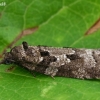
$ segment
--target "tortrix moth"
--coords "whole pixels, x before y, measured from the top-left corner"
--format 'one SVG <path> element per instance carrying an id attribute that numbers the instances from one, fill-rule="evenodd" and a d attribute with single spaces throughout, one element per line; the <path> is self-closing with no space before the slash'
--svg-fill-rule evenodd
<path id="1" fill-rule="evenodd" d="M 63 47 L 61 48 L 54 47 L 40 46 L 28 46 L 27 42 L 23 42 L 22 45 L 13 47 L 10 51 L 4 54 L 4 58 L 2 59 L 0 63 L 3 64 L 11 64 L 13 63 L 26 68 L 31 71 L 34 71 L 39 72 L 44 74 L 49 75 L 52 77 L 57 76 L 69 77 L 73 78 L 88 79 L 100 79 L 100 49 L 80 49 Z"/>

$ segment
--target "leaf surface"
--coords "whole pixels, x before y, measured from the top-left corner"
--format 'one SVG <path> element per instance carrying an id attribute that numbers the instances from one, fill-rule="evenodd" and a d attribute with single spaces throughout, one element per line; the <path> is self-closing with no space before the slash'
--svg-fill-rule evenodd
<path id="1" fill-rule="evenodd" d="M 6 6 L 0 6 L 0 53 L 2 53 L 5 49 L 6 48 L 12 44 L 14 45 L 12 46 L 19 45 L 20 45 L 22 41 L 27 41 L 29 45 L 42 45 L 58 47 L 65 47 L 86 48 L 100 48 L 100 33 L 98 30 L 92 34 L 88 35 L 84 35 L 89 29 L 100 17 L 100 0 L 52 0 L 54 1 L 48 0 L 6 0 Z M 15 67 L 14 71 L 8 72 L 6 71 L 9 66 L 4 65 L 0 65 L 0 100 L 81 100 L 99 100 L 100 98 L 100 80 L 82 80 L 70 78 L 59 77 L 55 77 L 55 79 L 52 79 L 51 77 L 37 73 L 35 73 L 37 77 L 35 77 L 28 71 L 24 69 L 21 66 L 11 65 Z M 23 33 L 26 32 L 30 31 L 30 28 L 33 28 L 38 27 L 35 31 L 31 32 L 32 34 L 27 33 L 27 35 Z M 4 1 L 0 0 L 0 3 Z M 27 30 L 29 31 L 24 31 Z"/>

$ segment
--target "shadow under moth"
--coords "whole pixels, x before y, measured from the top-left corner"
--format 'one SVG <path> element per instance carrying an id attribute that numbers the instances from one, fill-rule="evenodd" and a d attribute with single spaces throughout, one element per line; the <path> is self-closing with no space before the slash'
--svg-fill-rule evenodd
<path id="1" fill-rule="evenodd" d="M 20 66 L 22 66 L 26 68 L 31 71 L 34 71 L 48 75 L 50 75 L 52 77 L 56 76 L 67 77 L 73 78 L 86 79 L 100 79 L 100 49 L 80 49 L 63 47 L 61 48 L 54 47 L 40 46 L 29 46 L 27 42 L 23 42 L 22 45 L 13 47 L 10 51 L 5 53 L 3 58 L 0 63 L 1 64 L 16 64 Z"/>

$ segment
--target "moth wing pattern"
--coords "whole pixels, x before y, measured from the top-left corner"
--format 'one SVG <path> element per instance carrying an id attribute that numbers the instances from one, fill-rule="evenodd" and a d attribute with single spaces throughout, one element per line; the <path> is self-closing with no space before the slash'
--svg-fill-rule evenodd
<path id="1" fill-rule="evenodd" d="M 52 77 L 57 76 L 67 77 L 83 79 L 99 79 L 100 77 L 100 49 L 88 49 L 72 48 L 56 47 L 40 46 L 29 46 L 27 42 L 23 42 L 22 45 L 16 46 L 15 47 L 11 49 L 11 51 L 4 54 L 4 57 L 0 63 L 3 64 L 11 64 L 13 63 L 26 68 L 31 71 L 34 71 L 39 72 L 44 74 L 49 75 Z"/>

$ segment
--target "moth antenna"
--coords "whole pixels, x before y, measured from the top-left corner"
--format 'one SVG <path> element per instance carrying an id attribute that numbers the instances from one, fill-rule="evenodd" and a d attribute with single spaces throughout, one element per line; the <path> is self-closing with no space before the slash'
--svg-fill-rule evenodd
<path id="1" fill-rule="evenodd" d="M 24 41 L 22 43 L 24 50 L 27 50 L 28 48 L 28 43 Z"/>

